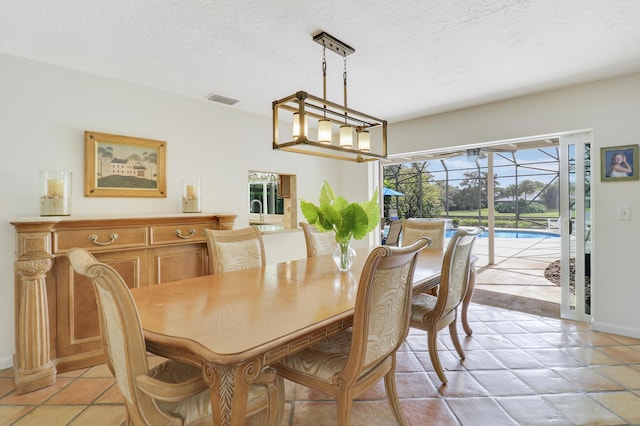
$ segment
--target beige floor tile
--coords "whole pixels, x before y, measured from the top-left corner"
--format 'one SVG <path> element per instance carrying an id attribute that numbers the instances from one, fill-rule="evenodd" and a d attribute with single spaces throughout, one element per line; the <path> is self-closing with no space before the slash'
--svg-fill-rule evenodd
<path id="1" fill-rule="evenodd" d="M 38 407 L 14 423 L 14 426 L 35 426 L 39 425 L 56 426 L 65 426 L 86 408 L 82 406 L 52 406 L 48 405 Z"/>
<path id="2" fill-rule="evenodd" d="M 609 346 L 605 347 L 599 347 L 598 349 L 606 354 L 611 356 L 615 358 L 623 363 L 636 363 L 640 362 L 640 352 L 628 347 L 624 346 Z"/>
<path id="3" fill-rule="evenodd" d="M 442 384 L 435 373 L 428 373 L 430 378 L 437 388 L 440 395 L 446 398 L 467 398 L 488 396 L 487 390 L 479 384 L 479 383 L 470 372 L 452 371 L 445 372 L 448 381 L 446 385 Z"/>
<path id="4" fill-rule="evenodd" d="M 614 346 L 619 345 L 619 341 L 613 338 L 613 335 L 597 332 L 586 331 L 584 332 L 578 332 L 575 337 L 582 343 L 594 346 Z"/>
<path id="5" fill-rule="evenodd" d="M 622 363 L 621 361 L 603 352 L 600 348 L 586 347 L 570 347 L 563 349 L 564 352 L 579 360 L 588 366 L 603 365 L 617 365 Z"/>
<path id="6" fill-rule="evenodd" d="M 492 370 L 505 369 L 505 366 L 489 352 L 481 350 L 465 350 L 466 358 L 462 361 L 462 365 L 469 371 L 480 370 Z"/>
<path id="7" fill-rule="evenodd" d="M 101 378 L 78 378 L 71 383 L 55 395 L 50 398 L 46 403 L 49 404 L 89 404 L 93 402 L 109 388 L 113 385 L 113 379 Z"/>
<path id="8" fill-rule="evenodd" d="M 566 417 L 559 411 L 545 400 L 539 396 L 523 396 L 519 397 L 500 397 L 496 398 L 497 403 L 502 406 L 513 419 L 520 425 L 567 425 Z"/>
<path id="9" fill-rule="evenodd" d="M 505 337 L 515 345 L 521 349 L 544 348 L 549 347 L 549 343 L 541 339 L 534 334 L 528 333 L 523 334 L 511 334 Z"/>
<path id="10" fill-rule="evenodd" d="M 14 379 L 12 378 L 0 378 L 0 398 L 1 398 L 9 394 L 13 391 L 15 390 L 15 386 Z"/>
<path id="11" fill-rule="evenodd" d="M 579 391 L 579 387 L 553 370 L 544 368 L 542 369 L 530 369 L 514 370 L 514 373 L 536 392 L 541 394 L 554 393 L 570 393 Z"/>
<path id="12" fill-rule="evenodd" d="M 438 393 L 435 387 L 428 377 L 426 373 L 422 372 L 423 373 L 402 373 L 396 374 L 396 382 L 399 398 L 438 398 Z"/>
<path id="13" fill-rule="evenodd" d="M 4 425 L 8 425 L 13 424 L 17 420 L 36 408 L 35 406 L 4 405 L 0 405 L 0 424 Z"/>
<path id="14" fill-rule="evenodd" d="M 42 404 L 70 383 L 72 382 L 72 378 L 58 377 L 55 384 L 38 390 L 20 395 L 16 394 L 15 391 L 6 396 L 0 400 L 0 405 L 23 404 Z"/>
<path id="15" fill-rule="evenodd" d="M 640 396 L 637 395 L 631 392 L 608 392 L 604 393 L 592 393 L 590 396 L 604 405 L 610 410 L 630 424 L 640 424 Z"/>
<path id="16" fill-rule="evenodd" d="M 463 425 L 473 425 L 490 424 L 494 426 L 506 425 L 513 426 L 515 423 L 493 399 L 489 398 L 471 398 L 457 399 L 448 399 L 447 401 L 451 409 Z"/>
<path id="17" fill-rule="evenodd" d="M 90 377 L 97 378 L 112 378 L 114 377 L 110 370 L 106 364 L 102 364 L 89 368 L 81 377 L 90 378 Z"/>
<path id="18" fill-rule="evenodd" d="M 570 395 L 546 395 L 542 397 L 549 402 L 575 424 L 585 425 L 624 424 L 624 420 L 607 409 L 593 399 L 586 395 L 578 394 Z"/>
<path id="19" fill-rule="evenodd" d="M 293 415 L 293 420 L 292 425 L 297 426 L 319 425 L 328 426 L 337 425 L 336 417 L 337 413 L 336 403 L 332 401 L 330 402 L 304 402 L 296 403 Z M 352 407 L 352 425 L 391 425 L 396 423 L 389 404 L 385 401 L 355 401 Z"/>
<path id="20" fill-rule="evenodd" d="M 124 404 L 124 398 L 120 390 L 114 382 L 105 392 L 96 399 L 95 404 Z"/>
<path id="21" fill-rule="evenodd" d="M 620 385 L 589 367 L 585 367 L 583 368 L 561 368 L 553 369 L 554 372 L 565 378 L 575 385 L 576 385 L 579 390 L 586 391 L 607 391 L 620 390 L 625 389 Z"/>
<path id="22" fill-rule="evenodd" d="M 563 348 L 549 348 L 545 349 L 539 348 L 526 350 L 528 351 L 526 352 L 535 358 L 548 368 L 559 367 L 580 367 L 585 366 L 585 363 L 579 359 L 571 356 L 571 353 Z"/>
<path id="23" fill-rule="evenodd" d="M 489 353 L 501 362 L 508 368 L 513 369 L 542 368 L 543 366 L 540 362 L 528 354 L 525 350 L 519 349 L 497 349 L 489 351 Z"/>
<path id="24" fill-rule="evenodd" d="M 409 426 L 423 426 L 427 424 L 442 426 L 453 426 L 459 424 L 457 420 L 451 411 L 443 401 L 439 399 L 430 398 L 412 399 L 401 401 L 401 407 Z"/>
<path id="25" fill-rule="evenodd" d="M 512 372 L 508 370 L 491 370 L 489 371 L 476 371 L 471 373 L 474 377 L 492 396 L 497 396 L 533 395 L 536 392 Z"/>
<path id="26" fill-rule="evenodd" d="M 637 370 L 628 366 L 599 366 L 593 368 L 598 372 L 629 389 L 637 390 L 640 389 L 640 371 Z"/>
<path id="27" fill-rule="evenodd" d="M 396 372 L 411 372 L 422 371 L 422 367 L 413 352 L 404 352 L 396 354 Z"/>
<path id="28" fill-rule="evenodd" d="M 124 424 L 126 416 L 124 404 L 117 406 L 90 406 L 72 421 L 69 425 L 72 426 L 96 425 L 107 426 L 118 426 Z"/>
<path id="29" fill-rule="evenodd" d="M 61 377 L 74 378 L 79 377 L 86 373 L 86 372 L 90 370 L 90 368 L 85 368 L 81 369 L 62 372 L 57 373 L 57 377 Z"/>

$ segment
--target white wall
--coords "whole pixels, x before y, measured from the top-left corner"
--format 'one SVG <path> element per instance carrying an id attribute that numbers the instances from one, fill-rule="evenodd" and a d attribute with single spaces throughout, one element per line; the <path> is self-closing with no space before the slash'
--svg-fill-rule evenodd
<path id="1" fill-rule="evenodd" d="M 248 226 L 247 197 L 247 170 L 254 169 L 297 175 L 298 196 L 316 202 L 322 181 L 326 178 L 336 190 L 354 193 L 366 188 L 366 165 L 344 165 L 339 162 L 302 155 L 271 150 L 271 119 L 245 113 L 207 101 L 190 99 L 113 80 L 0 54 L 0 143 L 2 147 L 0 174 L 0 241 L 4 241 L 0 256 L 0 368 L 10 367 L 14 349 L 14 278 L 15 240 L 13 227 L 9 223 L 10 218 L 39 216 L 38 173 L 44 169 L 68 170 L 73 173 L 72 216 L 180 213 L 179 194 L 181 178 L 196 177 L 202 180 L 203 210 L 211 212 L 230 212 L 240 214 L 235 227 Z M 84 198 L 83 193 L 83 130 L 162 140 L 167 140 L 167 198 Z M 304 241 L 288 235 L 282 243 L 276 238 L 269 238 L 269 246 L 280 249 L 275 256 L 279 261 L 287 257 L 282 246 L 291 245 L 291 258 L 304 257 Z"/>
<path id="2" fill-rule="evenodd" d="M 634 267 L 639 258 L 640 224 L 640 181 L 614 182 L 600 182 L 600 147 L 640 143 L 640 73 L 622 77 L 539 94 L 394 124 L 389 129 L 390 153 L 397 153 L 471 144 L 583 129 L 593 129 L 592 160 L 593 243 L 592 310 L 593 329 L 640 337 L 640 284 Z M 631 207 L 631 221 L 617 220 L 617 208 L 622 205 Z"/>

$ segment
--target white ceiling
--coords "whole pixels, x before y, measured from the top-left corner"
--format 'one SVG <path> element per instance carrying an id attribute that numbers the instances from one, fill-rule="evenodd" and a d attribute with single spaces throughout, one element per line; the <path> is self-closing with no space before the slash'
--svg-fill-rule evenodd
<path id="1" fill-rule="evenodd" d="M 357 49 L 347 58 L 349 107 L 392 122 L 531 93 L 640 71 L 640 0 L 331 0 L 325 1 L 271 0 L 0 0 L 0 52 L 84 71 L 200 99 L 212 93 L 240 100 L 234 108 L 270 117 L 272 101 L 302 90 L 322 97 L 321 46 L 312 41 L 312 35 L 323 30 Z M 328 99 L 342 104 L 342 57 L 327 50 Z"/>

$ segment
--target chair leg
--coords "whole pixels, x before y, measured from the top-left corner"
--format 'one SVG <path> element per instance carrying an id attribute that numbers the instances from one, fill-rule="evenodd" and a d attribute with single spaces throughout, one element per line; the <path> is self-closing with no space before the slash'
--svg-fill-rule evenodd
<path id="1" fill-rule="evenodd" d="M 437 348 L 437 332 L 435 328 L 428 331 L 428 349 L 431 361 L 435 371 L 443 384 L 447 384 L 447 380 L 440 362 L 438 353 Z"/>
<path id="2" fill-rule="evenodd" d="M 387 397 L 393 413 L 399 425 L 406 425 L 407 423 L 404 417 L 400 404 L 397 392 L 395 377 L 395 368 L 393 368 L 385 375 L 384 380 Z"/>
<path id="3" fill-rule="evenodd" d="M 269 385 L 269 391 L 268 398 L 269 396 L 268 419 L 268 425 L 280 425 L 284 414 L 284 403 L 285 399 L 284 392 L 284 380 L 281 376 L 277 375 L 275 379 L 275 383 L 273 385 Z M 275 389 L 271 388 L 275 387 Z"/>
<path id="4" fill-rule="evenodd" d="M 339 393 L 336 399 L 337 405 L 337 420 L 338 426 L 350 426 L 351 424 L 352 391 L 350 390 L 346 391 L 343 391 Z"/>
<path id="5" fill-rule="evenodd" d="M 454 319 L 454 321 L 449 324 L 449 333 L 451 337 L 452 342 L 460 358 L 463 359 L 465 358 L 465 354 L 460 342 L 459 337 L 457 332 L 456 319 Z"/>

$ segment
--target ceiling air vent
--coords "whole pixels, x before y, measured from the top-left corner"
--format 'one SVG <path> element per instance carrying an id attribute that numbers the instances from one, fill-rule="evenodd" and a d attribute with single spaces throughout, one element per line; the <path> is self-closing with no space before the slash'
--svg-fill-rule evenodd
<path id="1" fill-rule="evenodd" d="M 223 96 L 213 93 L 206 97 L 207 100 L 220 103 L 227 105 L 233 105 L 240 101 L 239 100 Z"/>

